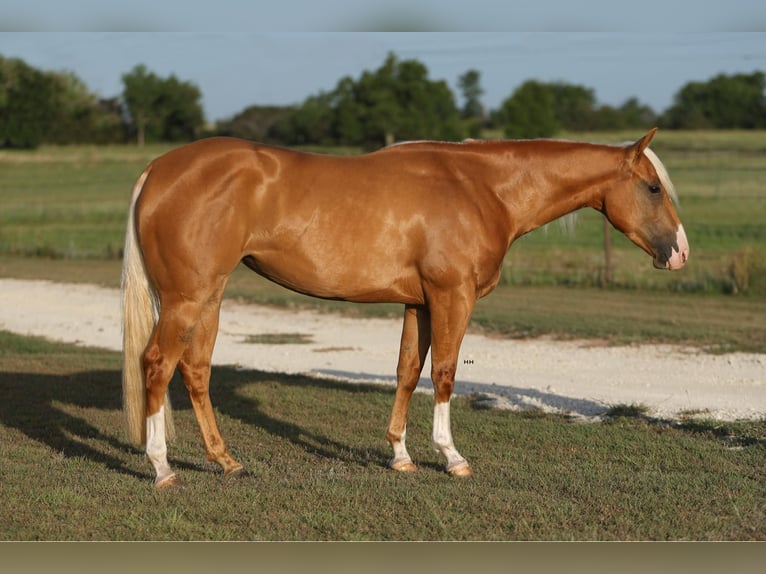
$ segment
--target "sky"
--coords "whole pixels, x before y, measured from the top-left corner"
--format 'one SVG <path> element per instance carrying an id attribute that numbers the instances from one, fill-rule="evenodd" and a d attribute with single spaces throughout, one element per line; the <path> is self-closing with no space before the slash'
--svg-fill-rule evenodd
<path id="1" fill-rule="evenodd" d="M 426 64 L 431 79 L 446 79 L 460 101 L 457 78 L 470 68 L 480 71 L 484 106 L 494 110 L 522 83 L 530 78 L 548 82 L 561 81 L 593 88 L 600 104 L 619 105 L 633 96 L 659 113 L 672 104 L 674 94 L 689 81 L 705 81 L 716 75 L 766 71 L 766 33 L 595 33 L 591 32 L 517 33 L 300 33 L 90 33 L 0 33 L 0 55 L 20 58 L 39 69 L 74 72 L 100 97 L 118 96 L 122 90 L 121 76 L 140 62 L 162 77 L 173 74 L 200 87 L 207 121 L 229 118 L 252 104 L 290 105 L 299 103 L 312 94 L 332 89 L 343 75 L 358 78 L 363 71 L 378 69 L 390 51 L 402 59 L 416 59 Z"/>
<path id="2" fill-rule="evenodd" d="M 576 3 L 546 0 L 459 0 L 389 0 L 383 3 L 364 0 L 298 1 L 218 0 L 214 3 L 197 0 L 135 0 L 122 4 L 91 0 L 70 0 L 64 13 L 58 0 L 7 0 L 0 8 L 0 56 L 17 57 L 40 69 L 75 72 L 99 97 L 117 97 L 122 91 L 121 77 L 139 63 L 161 76 L 176 75 L 179 79 L 195 83 L 201 89 L 207 121 L 227 119 L 251 105 L 287 105 L 300 103 L 308 96 L 334 87 L 342 76 L 358 78 L 364 70 L 376 70 L 391 51 L 402 59 L 417 59 L 426 65 L 431 79 L 447 81 L 460 102 L 457 78 L 470 68 L 480 71 L 486 109 L 496 109 L 523 81 L 566 82 L 592 88 L 599 103 L 618 106 L 633 96 L 659 113 L 668 108 L 678 90 L 689 81 L 706 81 L 716 75 L 766 71 L 766 3 L 761 0 L 646 0 L 621 3 L 616 0 L 580 0 Z M 377 30 L 419 30 L 401 32 Z"/>

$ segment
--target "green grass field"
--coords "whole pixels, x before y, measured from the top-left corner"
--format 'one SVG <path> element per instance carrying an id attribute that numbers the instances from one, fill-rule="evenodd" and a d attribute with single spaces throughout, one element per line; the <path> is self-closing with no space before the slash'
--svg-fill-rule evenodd
<path id="1" fill-rule="evenodd" d="M 726 424 L 698 421 L 673 426 L 622 416 L 601 424 L 575 424 L 560 417 L 480 410 L 464 397 L 453 401 L 453 425 L 457 446 L 471 461 L 476 474 L 469 480 L 452 479 L 442 470 L 443 460 L 430 448 L 431 397 L 421 394 L 414 395 L 408 428 L 408 446 L 420 469 L 412 475 L 397 474 L 384 467 L 390 455 L 384 434 L 393 398 L 393 389 L 223 368 L 214 368 L 212 394 L 220 425 L 232 451 L 252 473 L 242 480 L 228 481 L 206 460 L 189 402 L 179 381 L 172 383 L 178 438 L 170 447 L 170 459 L 184 481 L 184 488 L 158 492 L 153 489 L 151 467 L 143 453 L 125 443 L 121 428 L 119 354 L 25 338 L 0 332 L 0 534 L 2 540 L 766 540 L 766 447 L 764 422 Z"/>

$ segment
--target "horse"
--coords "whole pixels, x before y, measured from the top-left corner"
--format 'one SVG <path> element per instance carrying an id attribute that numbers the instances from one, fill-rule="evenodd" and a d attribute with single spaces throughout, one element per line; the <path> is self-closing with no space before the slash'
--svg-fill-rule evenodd
<path id="1" fill-rule="evenodd" d="M 395 302 L 405 307 L 396 375 L 397 383 L 386 439 L 394 453 L 387 466 L 402 473 L 417 470 L 405 446 L 408 407 L 430 347 L 434 401 L 432 442 L 446 459 L 445 471 L 454 476 L 471 476 L 471 466 L 455 447 L 450 424 L 450 407 L 460 346 L 476 301 L 493 291 L 498 282 L 504 257 L 515 239 L 549 222 L 586 206 L 602 212 L 612 225 L 652 257 L 656 269 L 680 269 L 690 256 L 686 234 L 674 207 L 675 191 L 665 167 L 649 146 L 656 127 L 634 143 L 611 145 L 555 140 L 517 140 L 446 142 L 420 141 L 395 144 L 370 153 L 344 157 L 304 152 L 231 138 L 207 138 L 176 148 L 150 162 L 135 184 L 129 209 L 121 284 L 123 325 L 123 401 L 129 441 L 144 446 L 155 472 L 154 486 L 162 488 L 179 482 L 168 462 L 166 436 L 172 438 L 174 428 L 166 390 L 176 368 L 180 371 L 198 423 L 207 458 L 221 466 L 224 476 L 245 475 L 244 467 L 230 455 L 217 425 L 209 393 L 212 353 L 218 329 L 221 300 L 230 274 L 240 263 L 281 286 L 313 297 L 358 302 Z"/>

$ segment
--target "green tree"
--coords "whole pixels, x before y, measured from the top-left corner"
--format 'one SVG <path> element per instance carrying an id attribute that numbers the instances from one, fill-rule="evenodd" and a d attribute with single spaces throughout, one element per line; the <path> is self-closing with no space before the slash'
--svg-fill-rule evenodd
<path id="1" fill-rule="evenodd" d="M 294 108 L 279 119 L 269 132 L 270 137 L 279 142 L 290 145 L 301 145 L 310 144 L 327 145 L 336 143 L 333 138 L 333 120 L 332 95 L 321 91 L 319 94 L 308 97 L 302 105 Z"/>
<path id="2" fill-rule="evenodd" d="M 648 129 L 655 126 L 658 120 L 657 115 L 651 107 L 647 105 L 641 104 L 637 98 L 633 97 L 625 101 L 620 108 L 620 112 L 624 129 Z"/>
<path id="3" fill-rule="evenodd" d="M 189 82 L 184 82 L 172 75 L 161 83 L 161 90 L 160 95 L 156 103 L 159 114 L 162 119 L 162 129 L 160 138 L 164 141 L 189 141 L 197 138 L 204 124 L 204 116 L 201 103 L 202 93 L 197 86 Z"/>
<path id="4" fill-rule="evenodd" d="M 136 135 L 138 145 L 143 146 L 147 138 L 147 129 L 153 137 L 158 137 L 160 130 L 159 126 L 161 119 L 158 115 L 155 104 L 160 90 L 160 78 L 148 70 L 144 64 L 135 66 L 129 73 L 123 75 L 122 79 L 124 88 L 122 96 L 131 119 Z"/>
<path id="5" fill-rule="evenodd" d="M 334 112 L 335 116 L 334 131 L 335 141 L 354 145 L 361 144 L 365 138 L 363 122 L 364 108 L 359 101 L 357 95 L 357 85 L 351 77 L 344 77 L 339 82 L 334 92 Z"/>
<path id="6" fill-rule="evenodd" d="M 480 82 L 480 72 L 474 69 L 470 69 L 459 77 L 458 83 L 464 103 L 461 111 L 463 118 L 473 118 L 479 120 L 483 120 L 484 116 L 484 107 L 481 101 L 481 96 L 485 93 Z"/>
<path id="7" fill-rule="evenodd" d="M 662 124 L 670 128 L 691 129 L 727 128 L 754 129 L 766 128 L 766 75 L 759 70 L 750 74 L 718 75 L 706 82 L 689 82 L 675 94 L 673 106 L 667 110 L 662 119 Z"/>
<path id="8" fill-rule="evenodd" d="M 248 107 L 231 118 L 218 123 L 216 131 L 219 135 L 228 136 L 263 142 L 270 140 L 270 132 L 283 116 L 291 111 L 291 108 L 280 106 L 266 106 L 254 105 Z"/>
<path id="9" fill-rule="evenodd" d="M 416 60 L 400 60 L 393 54 L 389 54 L 381 67 L 373 72 L 364 72 L 351 93 L 355 100 L 356 108 L 359 112 L 365 145 L 391 144 L 396 140 L 431 139 L 447 140 L 461 138 L 463 134 L 459 113 L 452 93 L 445 81 L 429 80 L 427 66 Z"/>
<path id="10" fill-rule="evenodd" d="M 328 143 L 374 147 L 392 143 L 396 140 L 419 139 L 460 139 L 463 134 L 460 118 L 452 93 L 445 81 L 433 81 L 428 78 L 428 70 L 423 64 L 415 60 L 400 61 L 391 53 L 379 69 L 373 71 L 365 70 L 357 80 L 348 77 L 342 78 L 332 92 L 311 96 L 279 122 L 270 134 L 287 144 Z"/>
<path id="11" fill-rule="evenodd" d="M 557 118 L 553 90 L 547 84 L 534 80 L 528 80 L 515 90 L 513 94 L 502 103 L 497 119 L 503 127 L 506 137 L 513 138 L 528 138 L 549 137 L 555 134 L 560 128 Z"/>
<path id="12" fill-rule="evenodd" d="M 143 145 L 145 141 L 179 141 L 190 140 L 197 136 L 204 123 L 201 101 L 201 92 L 197 86 L 189 82 L 182 82 L 172 75 L 168 78 L 162 78 L 147 69 L 145 65 L 138 65 L 122 77 L 124 89 L 122 95 L 135 132 L 138 144 Z"/>
<path id="13" fill-rule="evenodd" d="M 581 131 L 592 129 L 593 117 L 596 104 L 595 90 L 581 86 L 559 82 L 546 85 L 553 98 L 553 106 L 557 123 L 564 129 L 574 131 Z"/>
<path id="14" fill-rule="evenodd" d="M 50 75 L 37 70 L 18 59 L 7 59 L 0 56 L 0 147 L 31 148 L 37 147 L 44 139 L 46 133 L 55 117 L 56 111 L 56 104 L 54 96 L 54 83 Z"/>
<path id="15" fill-rule="evenodd" d="M 119 107 L 114 100 L 102 100 L 90 91 L 84 82 L 72 72 L 50 73 L 54 88 L 55 116 L 45 135 L 45 142 L 60 144 L 83 143 L 111 143 L 124 141 L 124 126 Z"/>
<path id="16" fill-rule="evenodd" d="M 583 86 L 560 82 L 546 83 L 530 80 L 518 88 L 511 97 L 507 99 L 493 116 L 493 123 L 498 127 L 503 127 L 509 137 L 549 137 L 559 130 L 579 131 L 596 130 L 613 130 L 651 127 L 657 119 L 656 115 L 650 107 L 641 104 L 637 98 L 630 98 L 621 106 L 598 105 L 594 90 Z"/>
<path id="17" fill-rule="evenodd" d="M 397 132 L 402 140 L 400 127 L 402 122 L 402 116 L 405 111 L 401 106 L 397 86 L 397 81 L 399 62 L 393 54 L 389 54 L 383 65 L 376 72 L 364 71 L 358 82 L 354 95 L 360 110 L 364 136 L 364 141 L 359 143 L 391 144 L 395 141 Z"/>
<path id="18" fill-rule="evenodd" d="M 463 102 L 461 113 L 463 119 L 470 137 L 479 137 L 486 122 L 486 117 L 484 107 L 481 101 L 481 96 L 485 93 L 480 83 L 480 73 L 476 70 L 472 69 L 467 71 L 458 78 L 458 85 L 461 91 Z"/>

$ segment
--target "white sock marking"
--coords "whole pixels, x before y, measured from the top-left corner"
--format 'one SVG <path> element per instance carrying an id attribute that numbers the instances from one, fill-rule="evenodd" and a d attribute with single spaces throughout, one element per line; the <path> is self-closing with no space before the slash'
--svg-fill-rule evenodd
<path id="1" fill-rule="evenodd" d="M 155 485 L 174 474 L 169 465 L 167 458 L 167 451 L 165 435 L 165 429 L 164 406 L 157 412 L 153 415 L 147 417 L 146 431 L 147 435 L 146 450 L 147 455 L 154 467 L 156 472 Z"/>

